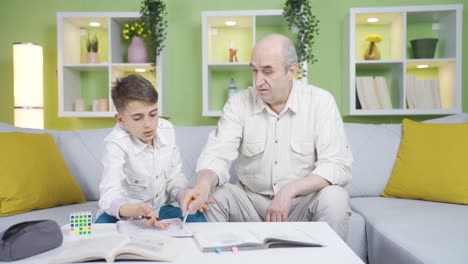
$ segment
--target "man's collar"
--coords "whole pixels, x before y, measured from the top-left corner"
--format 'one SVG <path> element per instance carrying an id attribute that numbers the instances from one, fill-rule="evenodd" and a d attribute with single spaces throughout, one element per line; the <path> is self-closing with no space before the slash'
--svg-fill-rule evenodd
<path id="1" fill-rule="evenodd" d="M 299 85 L 301 85 L 300 80 L 296 80 L 294 79 L 293 81 L 292 88 L 288 97 L 288 99 L 283 110 L 280 112 L 285 112 L 288 108 L 295 113 L 296 113 L 298 109 L 298 105 L 297 90 Z M 261 98 L 257 93 L 255 86 L 254 88 L 253 86 L 252 91 L 254 99 L 254 107 L 253 111 L 255 115 L 261 112 L 265 109 L 266 109 L 267 105 Z"/>

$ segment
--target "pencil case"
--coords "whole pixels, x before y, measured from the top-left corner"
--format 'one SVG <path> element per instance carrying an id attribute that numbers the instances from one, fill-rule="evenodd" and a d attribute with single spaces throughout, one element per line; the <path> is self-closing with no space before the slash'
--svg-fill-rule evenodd
<path id="1" fill-rule="evenodd" d="M 59 226 L 54 220 L 39 220 L 35 221 L 21 222 L 10 227 L 1 235 L 0 244 L 0 261 L 11 261 L 25 258 L 59 247 L 63 241 L 63 236 Z"/>

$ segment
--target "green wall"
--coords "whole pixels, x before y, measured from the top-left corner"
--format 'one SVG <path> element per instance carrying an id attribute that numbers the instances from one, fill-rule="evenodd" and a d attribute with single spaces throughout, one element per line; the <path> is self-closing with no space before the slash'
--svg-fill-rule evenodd
<path id="1" fill-rule="evenodd" d="M 141 0 L 75 0 L 71 1 L 55 0 L 0 0 L 0 122 L 13 124 L 13 78 L 12 43 L 22 41 L 36 42 L 44 46 L 44 81 L 45 127 L 51 129 L 86 129 L 112 126 L 115 121 L 111 118 L 58 118 L 58 93 L 56 73 L 57 63 L 57 55 L 56 12 L 113 11 L 139 11 Z M 171 114 L 169 118 L 174 124 L 190 126 L 216 124 L 217 118 L 202 117 L 201 26 L 201 12 L 207 10 L 282 9 L 286 0 L 242 0 L 230 1 L 208 0 L 167 0 L 169 33 L 166 45 L 170 60 L 169 68 L 170 74 L 170 97 Z M 343 38 L 342 29 L 343 21 L 349 8 L 354 7 L 381 6 L 397 6 L 466 3 L 466 0 L 355 0 L 351 1 L 333 0 L 324 1 L 310 0 L 314 12 L 320 20 L 320 34 L 317 39 L 315 50 L 318 62 L 309 67 L 309 82 L 329 90 L 335 97 L 341 108 L 342 94 L 342 48 Z M 385 123 L 400 122 L 403 116 L 393 116 L 389 117 L 344 117 L 346 122 Z M 466 47 L 468 41 L 468 6 L 465 5 L 463 15 L 463 42 Z M 463 78 L 463 111 L 468 113 L 468 78 Z M 462 69 L 468 69 L 468 52 L 464 52 Z M 434 116 L 412 116 L 416 121 L 431 118 Z"/>

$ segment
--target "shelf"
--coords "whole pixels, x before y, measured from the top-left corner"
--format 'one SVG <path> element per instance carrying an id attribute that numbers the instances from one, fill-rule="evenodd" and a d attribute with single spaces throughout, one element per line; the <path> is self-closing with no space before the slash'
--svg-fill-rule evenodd
<path id="1" fill-rule="evenodd" d="M 287 24 L 283 16 L 283 10 L 279 9 L 272 10 L 219 11 L 206 11 L 202 12 L 202 49 L 203 111 L 203 116 L 209 116 L 213 117 L 220 116 L 224 105 L 227 99 L 229 80 L 233 77 L 236 82 L 238 91 L 252 85 L 252 70 L 250 64 L 252 50 L 256 42 L 267 35 L 273 33 L 278 33 L 283 34 L 295 39 L 294 34 L 289 31 Z M 237 62 L 230 62 L 229 57 L 229 48 L 237 48 Z M 225 21 L 235 21 L 237 25 L 231 26 L 227 26 Z"/>
<path id="2" fill-rule="evenodd" d="M 235 63 L 210 63 L 209 62 L 208 67 L 210 70 L 227 71 L 235 71 L 240 70 L 251 69 L 250 62 L 239 62 Z"/>
<path id="3" fill-rule="evenodd" d="M 382 7 L 376 8 L 351 8 L 344 22 L 344 38 L 347 42 L 344 47 L 344 91 L 343 102 L 345 115 L 367 116 L 382 115 L 425 115 L 452 114 L 461 112 L 462 107 L 461 102 L 461 19 L 462 5 L 437 5 L 433 6 Z M 364 106 L 357 104 L 356 77 L 379 76 L 384 77 L 386 88 L 391 100 L 392 109 L 380 109 L 374 104 Z M 410 40 L 419 38 L 437 38 L 438 42 L 433 58 L 414 58 Z M 369 34 L 379 34 L 383 40 L 377 44 L 382 56 L 379 60 L 364 60 L 364 52 L 368 44 L 365 38 Z M 433 105 L 415 106 L 409 97 L 414 90 L 422 91 L 429 86 L 434 95 L 428 98 L 434 101 Z M 381 91 L 381 87 L 373 83 L 358 86 L 362 97 L 362 89 L 373 92 L 373 89 Z M 377 22 L 372 23 L 368 22 L 368 18 L 378 18 Z M 409 77 L 419 81 L 414 84 Z M 440 92 L 440 104 L 436 102 Z M 359 109 L 368 107 L 377 109 Z M 428 68 L 418 68 L 424 65 Z"/>
<path id="4" fill-rule="evenodd" d="M 139 20 L 140 16 L 139 12 L 57 12 L 58 67 L 59 101 L 59 116 L 64 117 L 113 117 L 115 112 L 110 93 L 112 85 L 117 79 L 132 74 L 140 74 L 153 83 L 159 94 L 159 111 L 161 116 L 168 116 L 168 110 L 166 106 L 168 101 L 168 93 L 163 91 L 167 81 L 163 83 L 163 77 L 167 76 L 167 71 L 163 71 L 162 65 L 168 65 L 167 58 L 162 54 L 158 60 L 155 70 L 151 71 L 154 67 L 149 63 L 136 64 L 127 62 L 127 49 L 130 42 L 125 40 L 121 36 L 125 23 L 132 23 Z M 99 63 L 86 63 L 86 51 L 85 40 L 88 34 L 97 35 L 99 42 Z M 105 111 L 93 111 L 93 104 L 96 104 L 97 100 L 107 100 L 105 104 Z M 75 104 L 84 99 L 84 111 L 76 111 Z M 100 26 L 94 27 L 90 26 L 90 22 L 98 22 Z"/>

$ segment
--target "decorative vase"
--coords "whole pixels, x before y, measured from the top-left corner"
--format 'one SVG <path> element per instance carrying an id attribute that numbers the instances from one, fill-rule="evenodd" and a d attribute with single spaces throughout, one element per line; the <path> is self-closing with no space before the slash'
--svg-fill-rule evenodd
<path id="1" fill-rule="evenodd" d="M 434 58 L 434 56 L 438 40 L 439 39 L 433 38 L 427 38 L 423 39 L 415 39 L 410 41 L 413 53 L 413 57 L 416 59 L 421 58 Z"/>
<path id="2" fill-rule="evenodd" d="M 86 55 L 85 59 L 86 63 L 91 64 L 95 64 L 99 63 L 99 54 L 96 52 L 87 52 Z"/>
<path id="3" fill-rule="evenodd" d="M 128 48 L 128 63 L 147 63 L 148 61 L 148 55 L 146 47 L 144 41 L 141 37 L 134 36 Z"/>
<path id="4" fill-rule="evenodd" d="M 381 54 L 377 46 L 377 43 L 374 41 L 370 41 L 368 46 L 365 52 L 364 57 L 365 60 L 378 60 L 381 58 Z"/>

